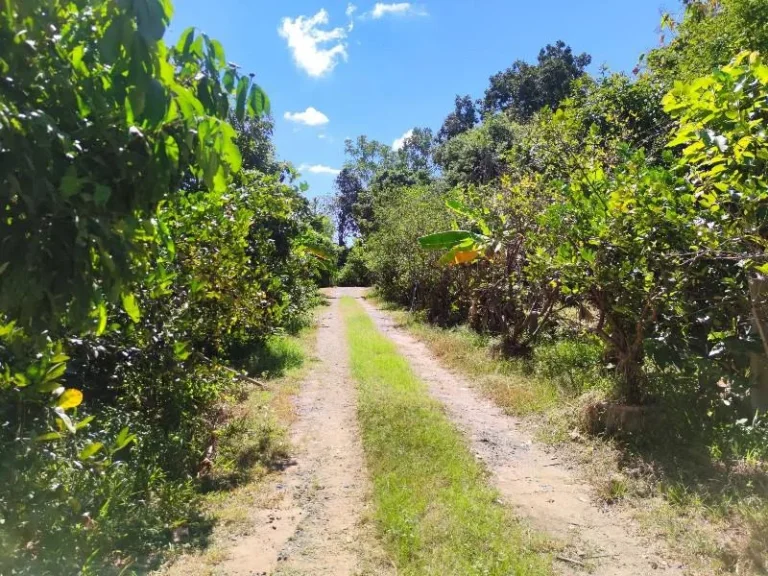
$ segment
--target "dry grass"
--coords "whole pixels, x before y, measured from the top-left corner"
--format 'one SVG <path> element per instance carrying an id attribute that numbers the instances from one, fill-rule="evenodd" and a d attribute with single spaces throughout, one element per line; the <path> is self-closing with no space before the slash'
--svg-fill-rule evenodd
<path id="1" fill-rule="evenodd" d="M 545 411 L 559 405 L 563 396 L 560 390 L 549 382 L 522 374 L 524 368 L 518 363 L 500 358 L 493 350 L 495 342 L 491 339 L 481 336 L 465 327 L 459 327 L 451 329 L 440 329 L 420 321 L 412 314 L 394 309 L 391 313 L 401 325 L 428 344 L 433 353 L 446 365 L 470 375 L 473 382 L 500 406 L 508 414 L 523 415 Z"/>

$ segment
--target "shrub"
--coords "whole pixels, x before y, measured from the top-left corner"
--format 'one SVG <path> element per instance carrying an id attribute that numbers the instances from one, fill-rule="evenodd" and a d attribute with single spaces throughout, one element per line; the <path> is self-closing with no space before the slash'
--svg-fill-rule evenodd
<path id="1" fill-rule="evenodd" d="M 535 373 L 539 376 L 555 382 L 565 390 L 572 394 L 579 394 L 592 389 L 597 389 L 609 391 L 615 386 L 615 382 L 606 374 L 603 357 L 605 352 L 604 346 L 596 337 L 584 336 L 579 338 L 569 338 L 541 344 L 534 349 L 532 361 Z"/>

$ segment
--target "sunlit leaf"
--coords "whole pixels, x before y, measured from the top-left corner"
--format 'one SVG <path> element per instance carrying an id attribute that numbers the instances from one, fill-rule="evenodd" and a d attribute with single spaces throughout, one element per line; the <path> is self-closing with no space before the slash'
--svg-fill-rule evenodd
<path id="1" fill-rule="evenodd" d="M 418 240 L 422 248 L 430 250 L 441 250 L 451 248 L 456 244 L 465 240 L 476 238 L 470 231 L 456 230 L 458 231 L 450 231 L 442 232 L 420 237 Z"/>
<path id="2" fill-rule="evenodd" d="M 92 457 L 102 450 L 104 447 L 103 443 L 99 442 L 92 442 L 85 447 L 78 455 L 79 459 L 84 461 Z"/>
<path id="3" fill-rule="evenodd" d="M 141 318 L 141 312 L 136 299 L 132 293 L 127 293 L 122 296 L 122 301 L 123 307 L 125 311 L 128 315 L 131 320 L 135 323 L 139 322 Z"/>
<path id="4" fill-rule="evenodd" d="M 83 402 L 83 394 L 80 390 L 74 389 L 68 389 L 57 399 L 57 406 L 65 410 L 77 407 Z"/>

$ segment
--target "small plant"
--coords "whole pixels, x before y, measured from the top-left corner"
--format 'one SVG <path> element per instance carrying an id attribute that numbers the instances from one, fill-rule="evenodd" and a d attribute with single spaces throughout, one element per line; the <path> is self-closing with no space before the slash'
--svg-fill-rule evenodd
<path id="1" fill-rule="evenodd" d="M 542 344 L 534 350 L 532 360 L 535 374 L 555 382 L 570 394 L 579 394 L 593 389 L 610 390 L 616 385 L 613 379 L 606 373 L 604 359 L 604 347 L 599 340 L 593 337 L 582 337 L 580 338 L 568 338 L 550 343 Z"/>

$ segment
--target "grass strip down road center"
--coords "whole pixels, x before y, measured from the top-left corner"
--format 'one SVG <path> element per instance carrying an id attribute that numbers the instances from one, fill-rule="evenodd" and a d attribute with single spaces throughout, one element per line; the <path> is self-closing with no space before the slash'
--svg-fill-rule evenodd
<path id="1" fill-rule="evenodd" d="M 483 575 L 494 576 L 551 574 L 551 561 L 547 554 L 535 552 L 534 538 L 499 501 L 499 494 L 487 485 L 485 471 L 470 452 L 463 437 L 448 420 L 440 404 L 429 396 L 426 386 L 413 373 L 406 359 L 399 354 L 394 343 L 381 334 L 361 305 L 346 296 L 341 303 L 345 321 L 352 373 L 359 386 L 358 411 L 367 463 L 374 487 L 375 518 L 400 574 L 437 575 Z"/>

